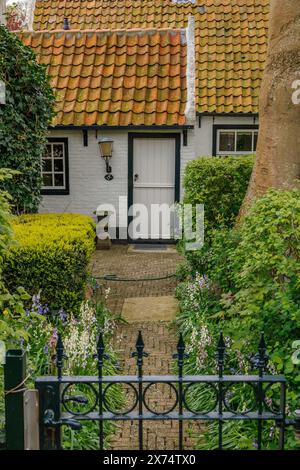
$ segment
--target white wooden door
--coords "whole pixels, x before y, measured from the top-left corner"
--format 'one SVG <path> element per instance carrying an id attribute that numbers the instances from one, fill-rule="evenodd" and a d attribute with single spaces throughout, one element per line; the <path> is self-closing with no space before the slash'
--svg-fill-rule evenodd
<path id="1" fill-rule="evenodd" d="M 174 212 L 167 214 L 167 207 L 172 209 L 175 201 L 175 138 L 135 138 L 133 142 L 133 205 L 143 205 L 147 210 L 147 216 L 144 210 L 138 211 L 143 227 L 139 226 L 133 233 L 133 239 L 168 239 L 173 238 L 173 228 Z"/>

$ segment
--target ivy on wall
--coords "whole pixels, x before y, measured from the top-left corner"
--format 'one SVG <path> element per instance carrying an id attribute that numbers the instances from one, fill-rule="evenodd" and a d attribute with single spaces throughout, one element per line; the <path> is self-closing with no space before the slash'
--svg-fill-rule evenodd
<path id="1" fill-rule="evenodd" d="M 11 168 L 19 171 L 20 175 L 5 183 L 5 189 L 12 195 L 12 209 L 14 213 L 36 212 L 40 201 L 41 185 L 41 157 L 45 145 L 47 129 L 53 115 L 54 96 L 46 72 L 45 66 L 37 63 L 35 53 L 20 41 L 16 35 L 9 32 L 5 27 L 0 25 L 0 80 L 5 83 L 6 93 L 6 103 L 0 106 L 0 168 Z"/>

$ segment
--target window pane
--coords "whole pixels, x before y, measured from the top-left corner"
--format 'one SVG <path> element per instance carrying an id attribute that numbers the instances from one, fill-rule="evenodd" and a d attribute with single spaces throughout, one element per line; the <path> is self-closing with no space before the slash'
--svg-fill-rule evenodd
<path id="1" fill-rule="evenodd" d="M 233 132 L 220 132 L 219 139 L 219 151 L 222 152 L 234 152 L 235 148 L 235 133 Z"/>
<path id="2" fill-rule="evenodd" d="M 47 146 L 46 144 L 45 155 L 44 153 L 44 158 L 51 158 L 52 154 L 51 147 L 52 146 L 48 144 Z"/>
<path id="3" fill-rule="evenodd" d="M 258 136 L 258 132 L 255 132 L 254 135 L 254 147 L 253 151 L 256 151 L 257 147 Z"/>
<path id="4" fill-rule="evenodd" d="M 54 176 L 54 180 L 55 184 L 54 182 L 55 187 L 63 187 L 64 185 L 64 175 L 62 174 L 55 174 Z"/>
<path id="5" fill-rule="evenodd" d="M 63 158 L 63 145 L 61 144 L 53 144 L 53 157 L 56 158 Z"/>
<path id="6" fill-rule="evenodd" d="M 54 171 L 59 172 L 63 172 L 63 159 L 55 159 L 54 162 Z"/>
<path id="7" fill-rule="evenodd" d="M 45 172 L 52 172 L 52 160 L 50 159 L 43 159 L 42 162 L 42 170 Z"/>
<path id="8" fill-rule="evenodd" d="M 237 149 L 238 153 L 240 151 L 245 152 L 247 151 L 252 152 L 252 132 L 238 132 L 237 135 Z"/>
<path id="9" fill-rule="evenodd" d="M 53 186 L 53 181 L 52 174 L 43 174 L 43 186 Z"/>

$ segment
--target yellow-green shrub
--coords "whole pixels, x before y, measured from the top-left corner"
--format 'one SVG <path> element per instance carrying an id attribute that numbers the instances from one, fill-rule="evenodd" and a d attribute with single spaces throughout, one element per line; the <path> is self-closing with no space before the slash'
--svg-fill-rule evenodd
<path id="1" fill-rule="evenodd" d="M 4 261 L 3 275 L 7 286 L 11 288 L 21 285 L 29 292 L 33 294 L 41 290 L 41 301 L 49 304 L 50 308 L 55 309 L 63 308 L 68 311 L 75 310 L 83 298 L 88 272 L 88 266 L 94 247 L 95 230 L 93 220 L 87 216 L 75 214 L 35 214 L 21 216 L 14 219 L 12 224 L 16 242 L 7 255 Z"/>

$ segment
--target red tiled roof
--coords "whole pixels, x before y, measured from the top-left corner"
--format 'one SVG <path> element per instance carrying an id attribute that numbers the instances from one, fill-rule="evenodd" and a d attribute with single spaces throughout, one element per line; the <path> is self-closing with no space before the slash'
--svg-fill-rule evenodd
<path id="1" fill-rule="evenodd" d="M 34 29 L 62 29 L 64 17 L 68 17 L 72 29 L 159 28 L 182 28 L 187 26 L 188 16 L 193 14 L 195 21 L 196 63 L 196 103 L 198 112 L 239 113 L 258 113 L 258 100 L 260 85 L 266 57 L 269 8 L 269 0 L 196 0 L 189 2 L 181 0 L 36 0 Z"/>
<path id="2" fill-rule="evenodd" d="M 52 125 L 105 125 L 116 126 L 139 125 L 185 125 L 185 112 L 187 91 L 186 86 L 186 61 L 187 49 L 183 32 L 178 30 L 86 31 L 61 31 L 23 32 L 19 34 L 21 40 L 35 51 L 39 62 L 46 65 L 56 97 L 56 116 Z"/>

